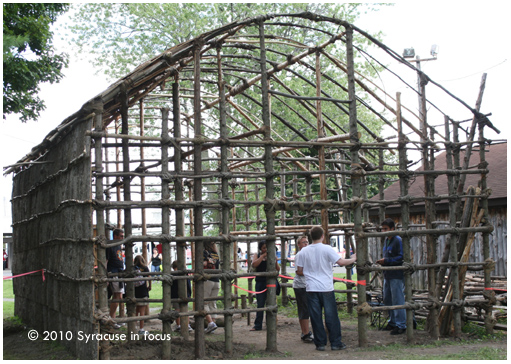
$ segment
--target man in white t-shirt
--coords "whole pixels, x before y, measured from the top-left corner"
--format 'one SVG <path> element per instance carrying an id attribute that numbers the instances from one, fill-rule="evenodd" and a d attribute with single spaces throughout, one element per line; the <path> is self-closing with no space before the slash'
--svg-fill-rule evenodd
<path id="1" fill-rule="evenodd" d="M 340 266 L 344 266 L 352 264 L 356 261 L 356 254 L 353 254 L 349 259 L 339 258 L 338 254 L 328 245 L 322 244 L 324 237 L 324 231 L 320 226 L 316 226 L 311 229 L 310 235 L 313 241 L 311 245 L 301 250 L 299 260 L 296 264 L 297 268 L 297 275 L 305 276 L 309 312 L 314 336 L 314 341 L 317 350 L 324 351 L 327 343 L 327 337 L 323 321 L 323 310 L 328 331 L 332 350 L 342 350 L 347 347 L 341 340 L 341 327 L 335 298 L 333 280 L 333 264 L 336 263 Z"/>

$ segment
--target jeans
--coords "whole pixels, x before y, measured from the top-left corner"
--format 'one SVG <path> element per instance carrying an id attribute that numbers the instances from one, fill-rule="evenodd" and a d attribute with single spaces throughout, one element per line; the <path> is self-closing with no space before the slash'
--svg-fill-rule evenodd
<path id="1" fill-rule="evenodd" d="M 256 293 L 257 308 L 261 308 L 265 306 L 266 302 L 267 295 L 267 291 L 265 291 L 265 292 L 257 294 Z M 254 324 L 254 328 L 258 330 L 261 330 L 264 316 L 264 311 L 258 311 L 256 314 L 256 318 Z M 260 292 L 266 289 L 266 281 L 258 282 L 256 280 L 255 289 L 256 292 Z"/>
<path id="2" fill-rule="evenodd" d="M 160 266 L 157 266 L 151 265 L 151 272 L 160 272 Z"/>
<path id="3" fill-rule="evenodd" d="M 323 309 L 324 311 L 324 318 L 329 335 L 329 339 L 332 347 L 337 347 L 341 346 L 341 326 L 338 314 L 334 291 L 328 292 L 307 292 L 308 306 L 314 337 L 314 342 L 316 346 L 326 346 L 327 342 L 327 336 L 323 322 Z"/>
<path id="4" fill-rule="evenodd" d="M 384 282 L 383 292 L 384 304 L 386 306 L 392 306 L 403 305 L 405 304 L 404 285 L 404 281 L 401 279 L 385 279 Z M 401 329 L 406 329 L 406 309 L 398 309 L 396 310 L 390 310 L 389 313 L 390 320 L 389 321 L 389 325 L 397 327 Z"/>

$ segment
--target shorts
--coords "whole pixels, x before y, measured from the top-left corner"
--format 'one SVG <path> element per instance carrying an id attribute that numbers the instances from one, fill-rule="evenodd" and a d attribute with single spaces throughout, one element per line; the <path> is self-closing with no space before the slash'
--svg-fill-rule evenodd
<path id="1" fill-rule="evenodd" d="M 220 287 L 220 283 L 218 282 L 208 280 L 208 281 L 204 282 L 204 297 L 208 298 L 211 297 L 217 297 L 219 292 Z M 216 300 L 212 300 L 214 301 L 205 301 L 205 307 L 204 307 L 206 311 L 211 311 L 216 310 L 217 306 L 216 305 Z"/>
<path id="2" fill-rule="evenodd" d="M 136 306 L 148 306 L 149 304 L 149 302 L 138 302 L 137 301 Z M 138 298 L 141 299 L 148 299 L 149 297 L 147 296 L 145 297 Z"/>
<path id="3" fill-rule="evenodd" d="M 123 294 L 125 293 L 124 286 L 124 282 L 111 282 L 111 288 L 113 293 L 119 293 Z"/>
<path id="4" fill-rule="evenodd" d="M 177 311 L 179 311 L 180 307 L 179 308 L 180 304 L 179 302 L 173 302 L 172 304 L 172 308 Z"/>
<path id="5" fill-rule="evenodd" d="M 306 288 L 293 288 L 294 290 L 297 304 L 298 312 L 298 317 L 300 320 L 305 319 L 309 319 L 308 300 L 307 302 Z"/>

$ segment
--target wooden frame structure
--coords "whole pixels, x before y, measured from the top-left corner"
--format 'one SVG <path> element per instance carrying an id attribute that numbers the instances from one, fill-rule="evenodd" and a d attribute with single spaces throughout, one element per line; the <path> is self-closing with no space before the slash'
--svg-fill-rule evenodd
<path id="1" fill-rule="evenodd" d="M 484 213 L 487 194 L 484 127 L 493 127 L 487 117 L 454 96 L 372 36 L 345 21 L 309 13 L 270 15 L 234 22 L 172 48 L 140 66 L 70 116 L 23 159 L 5 172 L 15 174 L 13 196 L 14 256 L 13 274 L 44 268 L 47 281 L 42 285 L 34 275 L 15 280 L 16 314 L 35 327 L 47 330 L 79 327 L 89 333 L 105 333 L 113 321 L 108 315 L 107 281 L 126 281 L 128 317 L 114 320 L 128 323 L 128 332 L 135 332 L 134 277 L 128 273 L 107 274 L 105 248 L 125 244 L 127 273 L 132 271 L 134 243 L 159 242 L 163 247 L 163 272 L 146 278 L 163 282 L 163 312 L 144 317 L 163 320 L 163 335 L 170 334 L 170 319 L 194 317 L 196 327 L 204 326 L 204 301 L 216 298 L 204 297 L 203 282 L 212 276 L 222 278 L 224 309 L 214 312 L 225 317 L 225 351 L 228 356 L 233 351 L 232 314 L 265 310 L 267 315 L 267 351 L 277 351 L 275 271 L 256 274 L 268 276 L 268 295 L 266 308 L 232 308 L 233 293 L 230 281 L 249 274 L 231 271 L 232 252 L 238 242 L 268 242 L 268 267 L 274 267 L 276 240 L 284 246 L 319 222 L 331 236 L 342 234 L 357 253 L 357 280 L 368 282 L 370 272 L 394 269 L 368 265 L 368 243 L 373 239 L 398 234 L 403 237 L 406 262 L 410 261 L 409 237 L 417 233 L 428 238 L 428 262 L 412 269 L 428 269 L 430 301 L 413 304 L 409 277 L 413 271 L 409 264 L 396 269 L 405 269 L 408 324 L 413 308 L 428 307 L 431 335 L 439 336 L 438 319 L 440 307 L 466 305 L 458 288 L 458 270 L 470 264 L 457 261 L 456 244 L 452 244 L 449 262 L 439 264 L 435 251 L 435 236 L 448 233 L 453 240 L 460 234 L 482 233 L 486 237 L 493 229 L 483 222 L 469 228 L 457 228 L 457 212 L 464 199 L 462 177 L 468 173 L 481 174 L 481 194 L 477 196 Z M 398 95 L 395 107 L 384 100 L 393 99 L 357 72 L 357 57 L 374 57 L 358 47 L 356 37 L 370 43 L 391 59 L 400 61 L 406 71 L 420 74 L 421 115 L 404 116 Z M 445 96 L 462 105 L 473 115 L 473 130 L 479 125 L 479 139 L 451 140 L 450 132 L 458 133 L 457 124 L 446 114 L 444 135 L 427 122 L 425 85 L 429 82 L 445 92 Z M 380 233 L 370 223 L 366 209 L 377 204 L 384 218 L 386 202 L 383 196 L 376 204 L 367 198 L 367 185 L 376 179 L 381 191 L 386 177 L 401 179 L 403 226 L 399 232 Z M 347 285 L 349 309 L 356 299 L 359 322 L 359 345 L 367 346 L 367 316 L 373 311 L 390 307 L 370 307 L 366 301 L 367 285 Z M 223 263 L 219 271 L 205 271 L 201 263 L 187 271 L 185 251 L 191 246 L 195 257 L 202 257 L 204 242 L 213 241 L 220 245 Z M 405 211 L 416 200 L 426 201 L 428 212 L 425 230 L 409 230 Z M 76 340 L 67 342 L 80 357 L 109 359 L 109 342 L 104 340 L 86 347 Z M 453 302 L 441 302 L 436 291 L 436 268 L 442 266 L 452 272 Z M 398 133 L 397 141 L 385 140 L 358 116 L 362 108 Z M 433 226 L 435 201 L 448 199 L 451 204 L 450 226 L 442 229 Z M 460 147 L 478 144 L 481 164 L 474 169 L 455 160 Z M 276 26 L 302 29 L 308 33 L 307 44 L 272 35 Z M 423 198 L 412 199 L 406 195 L 409 178 L 423 176 L 428 187 Z M 447 171 L 434 170 L 434 152 L 445 147 L 455 159 Z M 449 175 L 450 195 L 436 197 L 430 182 L 439 174 Z M 424 172 L 411 171 L 406 151 L 420 149 Z M 184 272 L 195 282 L 194 309 L 188 312 Z M 170 286 L 180 282 L 181 312 L 171 311 Z M 195 358 L 205 357 L 204 330 L 195 330 Z M 123 226 L 126 238 L 121 241 L 109 240 L 108 226 Z M 484 300 L 488 332 L 491 328 L 492 296 Z M 472 264 L 485 267 L 485 288 L 490 288 L 490 261 Z M 163 341 L 163 359 L 172 359 L 171 341 Z M 171 271 L 171 249 L 176 249 L 179 271 Z M 460 310 L 454 309 L 455 331 L 460 332 Z M 161 215 L 160 223 L 147 223 L 149 213 Z M 386 161 L 389 152 L 398 154 L 399 164 Z M 78 314 L 69 308 L 77 302 L 83 307 Z M 298 80 L 293 89 L 285 83 L 291 79 Z M 375 110 L 374 103 L 387 110 L 384 114 Z M 407 330 L 408 339 L 413 339 L 413 329 Z"/>

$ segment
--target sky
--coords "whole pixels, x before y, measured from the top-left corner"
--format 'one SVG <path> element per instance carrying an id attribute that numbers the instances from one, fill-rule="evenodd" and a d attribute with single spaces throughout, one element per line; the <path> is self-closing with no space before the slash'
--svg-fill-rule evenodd
<path id="1" fill-rule="evenodd" d="M 404 48 L 413 47 L 420 58 L 431 58 L 429 53 L 432 44 L 437 44 L 439 50 L 437 60 L 421 63 L 421 68 L 431 79 L 439 83 L 470 106 L 474 107 L 483 73 L 488 73 L 481 109 L 481 113 L 492 113 L 490 120 L 501 131 L 500 135 L 488 132 L 486 136 L 495 139 L 507 139 L 510 129 L 508 103 L 511 98 L 509 87 L 511 83 L 511 42 L 504 37 L 510 33 L 506 27 L 508 15 L 497 2 L 488 2 L 483 6 L 470 3 L 445 1 L 441 2 L 401 2 L 376 12 L 363 15 L 354 25 L 371 32 L 382 31 L 384 44 L 401 54 Z M 95 71 L 87 61 L 78 59 L 71 53 L 70 66 L 65 71 L 66 76 L 59 84 L 42 84 L 40 95 L 45 101 L 46 107 L 39 120 L 23 123 L 13 114 L 3 120 L 0 146 L 2 167 L 13 164 L 30 152 L 31 148 L 42 142 L 45 136 L 67 117 L 80 109 L 83 104 L 107 88 L 111 83 L 101 76 L 95 75 Z M 2 232 L 10 232 L 10 202 L 12 183 L 12 175 L 1 177 L 2 205 Z M 417 98 L 403 86 L 397 85 L 383 74 L 379 83 L 392 96 L 398 91 L 403 93 L 403 102 L 416 110 Z M 445 105 L 439 107 L 456 121 L 472 118 L 467 109 L 452 102 Z M 431 124 L 443 124 L 443 118 L 432 111 L 427 118 Z M 428 85 L 427 92 L 428 98 L 443 94 Z M 63 50 L 70 48 L 55 37 L 55 44 Z M 408 82 L 415 85 L 416 76 L 409 71 Z M 398 65 L 391 65 L 397 71 L 404 69 Z M 59 21 L 67 20 L 63 16 Z"/>

